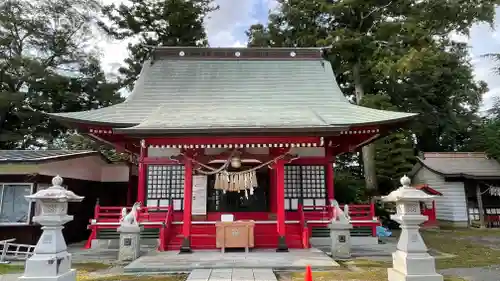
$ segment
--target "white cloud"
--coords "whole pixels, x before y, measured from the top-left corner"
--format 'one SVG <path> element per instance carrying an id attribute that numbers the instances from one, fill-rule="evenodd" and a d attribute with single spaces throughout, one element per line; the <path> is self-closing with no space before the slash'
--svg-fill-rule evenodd
<path id="1" fill-rule="evenodd" d="M 237 41 L 231 46 L 234 47 L 240 48 L 242 47 L 246 47 L 248 42 L 243 42 Z"/>
<path id="2" fill-rule="evenodd" d="M 466 35 L 457 33 L 458 32 L 453 32 L 449 34 L 449 38 L 454 41 L 459 42 L 465 43 L 469 41 L 470 37 Z"/>
<path id="3" fill-rule="evenodd" d="M 252 12 L 256 2 L 255 0 L 214 0 L 219 5 L 220 9 L 212 13 L 206 21 L 206 29 L 209 39 L 210 45 L 214 47 L 222 47 L 233 46 L 235 42 L 242 39 L 241 29 L 246 29 L 252 24 L 257 22 L 257 19 L 253 18 Z"/>
<path id="4" fill-rule="evenodd" d="M 245 36 L 242 32 L 252 24 L 258 22 L 258 19 L 253 16 L 253 10 L 258 1 L 262 1 L 263 6 L 273 10 L 277 4 L 274 0 L 215 0 L 215 3 L 219 5 L 220 9 L 212 13 L 206 20 L 206 29 L 208 36 L 210 45 L 214 47 L 242 47 L 246 46 Z M 123 64 L 123 60 L 128 56 L 127 45 L 133 40 L 125 40 L 119 41 L 110 39 L 102 35 L 95 39 L 95 43 L 101 51 L 103 67 L 106 73 L 116 73 L 117 69 Z M 122 3 L 126 3 L 126 0 L 103 0 L 103 3 L 107 5 L 113 3 L 118 5 Z"/>

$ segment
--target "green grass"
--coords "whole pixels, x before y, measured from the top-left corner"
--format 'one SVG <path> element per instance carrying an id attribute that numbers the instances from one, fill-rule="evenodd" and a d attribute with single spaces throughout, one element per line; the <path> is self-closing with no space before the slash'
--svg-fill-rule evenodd
<path id="1" fill-rule="evenodd" d="M 101 263 L 97 262 L 85 262 L 81 263 L 73 263 L 71 267 L 79 271 L 92 272 L 101 271 L 99 270 L 104 270 L 108 269 L 112 267 L 110 264 Z"/>
<path id="2" fill-rule="evenodd" d="M 24 267 L 23 265 L 11 264 L 0 264 L 0 274 L 19 273 L 24 271 Z"/>
<path id="3" fill-rule="evenodd" d="M 115 276 L 97 277 L 93 277 L 79 274 L 76 281 L 184 281 L 187 279 L 187 275 L 183 274 L 163 275 L 136 275 L 138 276 L 130 275 L 119 275 Z"/>
<path id="4" fill-rule="evenodd" d="M 468 240 L 467 237 L 479 235 L 489 236 L 492 235 L 500 235 L 500 231 L 493 230 L 493 231 L 488 230 L 488 231 L 476 229 L 461 229 L 457 230 L 427 231 L 421 232 L 427 247 L 442 252 L 455 255 L 453 258 L 444 258 L 436 260 L 436 267 L 439 269 L 454 268 L 462 268 L 481 267 L 500 264 L 500 250 L 496 250 L 486 246 L 478 244 Z"/>
<path id="5" fill-rule="evenodd" d="M 346 270 L 339 270 L 320 272 L 313 272 L 312 276 L 314 281 L 358 281 L 362 280 L 379 281 L 387 281 L 387 267 L 370 267 L 368 268 L 363 268 L 363 272 L 357 272 Z M 295 272 L 297 273 L 285 273 L 279 274 L 279 281 L 300 281 L 304 280 L 304 272 L 299 272 L 301 273 Z M 446 281 L 467 281 L 462 278 L 447 276 L 443 279 Z"/>

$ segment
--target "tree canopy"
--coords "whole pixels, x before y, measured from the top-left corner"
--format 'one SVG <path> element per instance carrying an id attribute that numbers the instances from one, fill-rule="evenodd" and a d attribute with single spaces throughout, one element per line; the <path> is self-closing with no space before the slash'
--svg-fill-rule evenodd
<path id="1" fill-rule="evenodd" d="M 470 132 L 477 129 L 480 124 L 478 110 L 483 94 L 488 90 L 485 83 L 474 79 L 465 44 L 454 42 L 449 38 L 450 32 L 468 34 L 473 23 L 481 22 L 492 23 L 495 15 L 494 8 L 497 1 L 420 1 L 416 0 L 398 1 L 328 1 L 314 0 L 308 1 L 289 0 L 281 2 L 277 10 L 270 13 L 268 25 L 258 24 L 251 26 L 247 32 L 249 46 L 298 47 L 318 46 L 331 48 L 329 59 L 344 94 L 354 102 L 376 108 L 376 102 L 362 100 L 371 96 L 380 97 L 394 110 L 419 113 L 418 121 L 413 124 L 408 132 L 396 132 L 391 143 L 404 145 L 395 150 L 381 148 L 383 141 L 370 146 L 365 146 L 361 154 L 366 188 L 377 189 L 377 179 L 391 174 L 398 175 L 412 167 L 407 164 L 407 156 L 395 157 L 394 152 L 400 155 L 409 155 L 412 147 L 414 151 L 452 151 L 469 149 L 472 141 Z M 378 159 L 400 159 L 392 164 L 392 170 L 382 173 L 376 163 Z"/>
<path id="2" fill-rule="evenodd" d="M 206 46 L 208 41 L 204 26 L 207 15 L 218 8 L 211 0 L 193 0 L 189 1 L 181 0 L 132 0 L 128 3 L 117 6 L 113 4 L 104 7 L 103 12 L 110 21 L 100 21 L 99 24 L 106 33 L 117 39 L 134 39 L 128 46 L 129 56 L 125 61 L 125 65 L 118 70 L 124 78 L 123 83 L 131 89 L 142 68 L 142 64 L 150 55 L 150 46 Z"/>
<path id="3" fill-rule="evenodd" d="M 106 106 L 123 100 L 117 92 L 117 84 L 106 80 L 95 51 L 87 46 L 92 36 L 92 11 L 97 12 L 100 8 L 98 4 L 92 0 L 44 0 L 30 1 L 24 0 L 2 2 L 0 8 L 0 149 L 25 148 L 44 148 L 68 130 L 39 112 L 48 112 L 81 111 Z"/>

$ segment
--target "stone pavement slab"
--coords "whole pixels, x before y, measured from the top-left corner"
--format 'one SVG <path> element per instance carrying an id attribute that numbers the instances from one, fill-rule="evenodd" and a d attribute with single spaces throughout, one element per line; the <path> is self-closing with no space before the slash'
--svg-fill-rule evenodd
<path id="1" fill-rule="evenodd" d="M 232 269 L 196 269 L 191 272 L 186 281 L 278 281 L 272 269 L 265 269 L 261 268 L 257 269 L 241 268 L 234 268 Z"/>
<path id="2" fill-rule="evenodd" d="M 242 252 L 231 252 L 221 253 L 220 251 L 202 250 L 197 250 L 190 254 L 180 254 L 176 251 L 158 252 L 151 252 L 132 262 L 123 269 L 125 273 L 169 272 L 189 272 L 195 269 L 230 269 L 235 268 L 244 269 L 271 268 L 277 270 L 304 270 L 308 264 L 315 270 L 331 270 L 340 266 L 333 259 L 320 250 L 312 248 L 313 249 L 291 249 L 289 252 L 281 253 L 274 250 L 263 250 L 257 249 L 248 253 Z M 222 273 L 220 278 L 225 278 Z"/>

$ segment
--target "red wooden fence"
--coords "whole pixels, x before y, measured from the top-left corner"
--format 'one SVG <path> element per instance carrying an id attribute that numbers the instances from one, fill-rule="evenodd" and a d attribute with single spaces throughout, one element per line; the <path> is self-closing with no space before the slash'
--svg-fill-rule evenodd
<path id="1" fill-rule="evenodd" d="M 163 207 L 141 207 L 138 212 L 137 222 L 145 228 L 158 228 L 160 241 L 158 250 L 163 251 L 169 247 L 165 244 L 170 240 L 171 228 L 173 222 L 179 219 L 173 210 L 172 206 L 167 206 Z M 311 227 L 326 227 L 330 222 L 332 218 L 334 210 L 331 206 L 306 206 L 300 205 L 297 212 L 288 212 L 291 218 L 295 218 L 299 220 L 301 232 L 301 243 L 303 248 L 310 248 L 309 239 L 311 235 Z M 108 207 L 100 206 L 97 202 L 94 212 L 94 217 L 90 222 L 88 228 L 92 231 L 84 248 L 89 249 L 93 240 L 97 238 L 97 231 L 105 229 L 117 229 L 120 224 L 121 212 L 123 207 Z M 369 205 L 349 205 L 349 214 L 351 218 L 351 222 L 353 226 L 366 226 L 372 228 L 372 236 L 376 236 L 376 226 L 381 225 L 377 217 L 376 219 L 374 204 Z M 131 207 L 126 207 L 127 211 L 130 211 Z"/>

